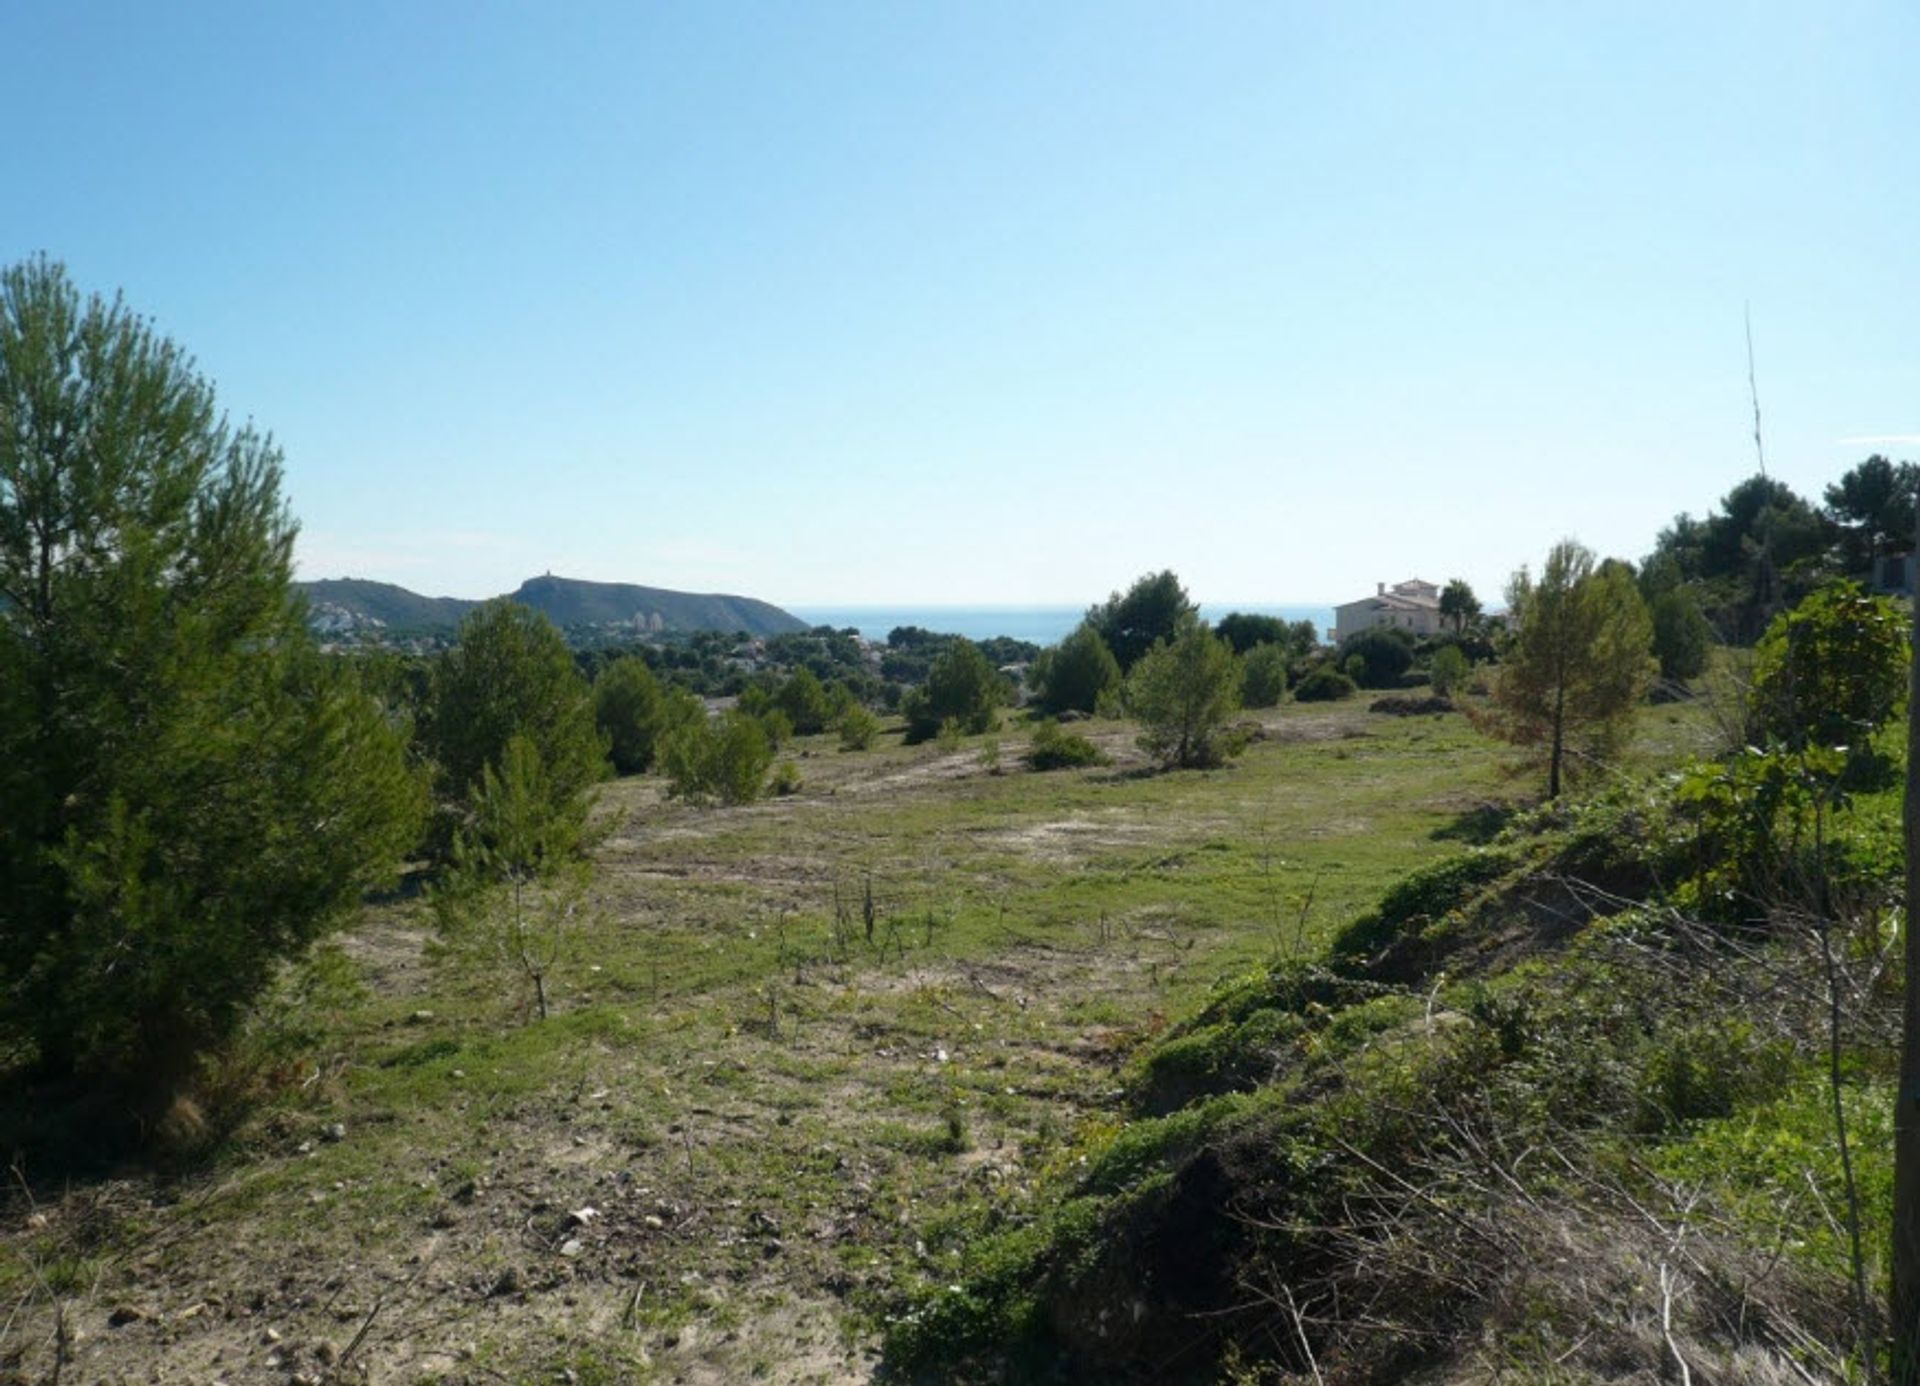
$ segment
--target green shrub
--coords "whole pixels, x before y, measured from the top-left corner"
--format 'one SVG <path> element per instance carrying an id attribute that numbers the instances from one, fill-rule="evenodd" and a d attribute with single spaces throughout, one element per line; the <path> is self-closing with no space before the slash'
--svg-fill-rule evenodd
<path id="1" fill-rule="evenodd" d="M 1294 691 L 1295 701 L 1312 702 L 1342 700 L 1353 697 L 1359 691 L 1354 680 L 1331 665 L 1321 665 L 1304 677 Z"/>
<path id="2" fill-rule="evenodd" d="M 541 1020 L 549 1015 L 547 980 L 565 949 L 567 933 L 585 892 L 585 867 L 575 859 L 584 824 L 553 812 L 546 771 L 530 738 L 511 738 L 498 771 L 487 765 L 469 818 L 456 836 L 450 866 L 433 889 L 432 902 L 444 944 L 488 961 L 525 980 Z"/>
<path id="3" fill-rule="evenodd" d="M 1647 1131 L 1663 1131 L 1704 1119 L 1722 1118 L 1780 1094 L 1793 1076 L 1793 1051 L 1784 1041 L 1764 1039 L 1752 1024 L 1735 1016 L 1667 1029 L 1653 1046 L 1646 1062 L 1645 1110 L 1640 1125 Z"/>
<path id="4" fill-rule="evenodd" d="M 603 669 L 593 684 L 594 716 L 616 770 L 623 775 L 643 773 L 653 765 L 668 703 L 659 681 L 643 659 L 630 655 L 613 661 Z"/>
<path id="5" fill-rule="evenodd" d="M 773 694 L 773 703 L 786 717 L 793 733 L 800 735 L 813 735 L 825 731 L 833 714 L 832 698 L 817 676 L 806 667 L 794 671 Z"/>
<path id="6" fill-rule="evenodd" d="M 1223 735 L 1227 720 L 1239 703 L 1238 669 L 1231 648 L 1197 620 L 1188 618 L 1172 641 L 1155 644 L 1136 664 L 1127 679 L 1127 709 L 1143 725 L 1142 746 L 1169 767 L 1195 768 L 1217 764 L 1235 749 Z"/>
<path id="7" fill-rule="evenodd" d="M 781 762 L 776 768 L 767 788 L 774 796 L 785 797 L 798 793 L 802 786 L 802 777 L 797 763 L 791 760 Z"/>
<path id="8" fill-rule="evenodd" d="M 1653 633 L 1653 653 L 1659 662 L 1661 678 L 1675 681 L 1696 678 L 1705 671 L 1714 632 L 1692 591 L 1683 587 L 1675 587 L 1655 596 L 1649 604 Z"/>
<path id="9" fill-rule="evenodd" d="M 1263 643 L 1252 648 L 1241 658 L 1242 698 L 1243 706 L 1251 708 L 1268 708 L 1276 706 L 1284 699 L 1287 688 L 1288 655 L 1282 645 Z"/>
<path id="10" fill-rule="evenodd" d="M 909 692 L 901 704 L 908 723 L 906 741 L 913 745 L 939 736 L 945 723 L 952 720 L 964 735 L 983 733 L 993 729 L 998 708 L 1008 701 L 1009 685 L 975 643 L 959 638 L 931 663 L 926 684 Z"/>
<path id="11" fill-rule="evenodd" d="M 1275 616 L 1234 612 L 1223 617 L 1214 624 L 1215 633 L 1230 644 L 1237 654 L 1245 655 L 1261 644 L 1275 644 L 1292 656 L 1305 655 L 1318 644 L 1318 632 L 1314 622 L 1307 620 L 1289 622 Z"/>
<path id="12" fill-rule="evenodd" d="M 1330 950 L 1336 957 L 1362 956 L 1376 952 L 1398 939 L 1411 925 L 1428 925 L 1467 903 L 1485 887 L 1522 864 L 1518 850 L 1504 847 L 1476 850 L 1415 870 L 1383 894 L 1376 909 L 1352 921 L 1336 935 Z"/>
<path id="13" fill-rule="evenodd" d="M 1040 708 L 1049 715 L 1067 711 L 1094 712 L 1103 693 L 1121 685 L 1121 667 L 1097 630 L 1085 621 L 1057 647 L 1043 652 L 1028 674 Z"/>
<path id="14" fill-rule="evenodd" d="M 1339 647 L 1339 657 L 1361 686 L 1372 688 L 1395 688 L 1413 663 L 1413 639 L 1409 633 L 1397 627 L 1373 626 L 1348 637 Z"/>
<path id="15" fill-rule="evenodd" d="M 1434 693 L 1441 696 L 1449 696 L 1464 685 L 1471 672 L 1471 664 L 1465 653 L 1457 645 L 1447 644 L 1435 651 L 1429 663 L 1429 677 Z"/>
<path id="16" fill-rule="evenodd" d="M 1042 771 L 1102 764 L 1106 758 L 1094 743 L 1084 736 L 1063 730 L 1055 720 L 1047 719 L 1036 725 L 1025 759 L 1030 769 Z"/>
<path id="17" fill-rule="evenodd" d="M 1853 582 L 1835 582 L 1818 589 L 1792 610 L 1775 619 L 1756 648 L 1751 696 L 1755 718 L 1771 739 L 1788 746 L 1847 747 L 1857 755 L 1868 750 L 1872 736 L 1890 717 L 1907 689 L 1908 649 L 1904 615 L 1893 601 L 1870 594 Z"/>
<path id="18" fill-rule="evenodd" d="M 564 638 L 543 613 L 505 598 L 484 604 L 462 622 L 456 644 L 441 657 L 433 671 L 427 743 L 440 770 L 439 794 L 451 812 L 442 816 L 434 847 L 440 853 L 450 848 L 453 826 L 469 811 L 487 767 L 500 768 L 507 743 L 516 736 L 526 736 L 538 756 L 556 812 L 583 805 L 587 790 L 606 773 L 606 750 L 596 723 L 592 691 L 580 676 Z"/>
<path id="19" fill-rule="evenodd" d="M 1743 1108 L 1724 1118 L 1706 1118 L 1685 1129 L 1678 1140 L 1650 1151 L 1649 1162 L 1661 1176 L 1687 1188 L 1701 1188 L 1749 1229 L 1756 1245 L 1781 1244 L 1795 1260 L 1839 1277 L 1848 1274 L 1850 1257 L 1844 1217 L 1809 1215 L 1794 1220 L 1791 1238 L 1781 1243 L 1781 1209 L 1799 1207 L 1811 1193 L 1817 1207 L 1845 1209 L 1849 1191 L 1834 1137 L 1832 1094 L 1823 1073 L 1810 1070 L 1777 1098 L 1757 1108 Z M 1861 1158 L 1860 1151 L 1891 1151 L 1897 1102 L 1892 1077 L 1851 1080 L 1841 1089 L 1845 1118 L 1854 1148 L 1854 1175 L 1864 1228 L 1887 1228 L 1892 1222 L 1894 1161 L 1886 1157 Z"/>
<path id="20" fill-rule="evenodd" d="M 1259 1009 L 1237 1023 L 1219 1023 L 1183 1032 L 1153 1047 L 1140 1062 L 1131 1082 L 1135 1106 L 1149 1115 L 1162 1116 L 1198 1099 L 1251 1089 L 1273 1079 L 1287 1050 L 1310 1028 L 1304 1017 L 1275 1008 Z"/>
<path id="21" fill-rule="evenodd" d="M 774 753 L 762 720 L 734 709 L 717 720 L 681 727 L 668 737 L 660 753 L 672 795 L 693 800 L 715 800 L 726 805 L 751 802 L 762 794 Z"/>
<path id="22" fill-rule="evenodd" d="M 776 750 L 786 745 L 794 736 L 794 726 L 784 710 L 776 706 L 751 715 L 759 722 L 771 746 Z"/>
<path id="23" fill-rule="evenodd" d="M 838 727 L 841 749 L 848 751 L 862 751 L 870 748 L 879 730 L 880 724 L 878 717 L 865 707 L 856 703 L 847 707 L 839 718 Z"/>

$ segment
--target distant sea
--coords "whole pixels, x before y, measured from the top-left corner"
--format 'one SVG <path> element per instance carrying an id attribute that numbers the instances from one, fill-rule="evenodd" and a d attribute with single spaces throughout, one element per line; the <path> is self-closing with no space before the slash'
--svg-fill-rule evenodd
<path id="1" fill-rule="evenodd" d="M 884 641 L 891 630 L 904 626 L 918 626 L 931 631 L 963 635 L 975 641 L 1002 635 L 1043 646 L 1056 643 L 1072 631 L 1086 614 L 1085 606 L 839 606 L 803 606 L 786 608 L 810 625 L 826 625 L 836 629 L 853 628 L 872 641 Z M 1331 606 L 1271 605 L 1246 603 L 1202 604 L 1200 610 L 1202 618 L 1212 622 L 1232 612 L 1272 615 L 1288 621 L 1311 620 L 1322 635 L 1335 619 Z"/>

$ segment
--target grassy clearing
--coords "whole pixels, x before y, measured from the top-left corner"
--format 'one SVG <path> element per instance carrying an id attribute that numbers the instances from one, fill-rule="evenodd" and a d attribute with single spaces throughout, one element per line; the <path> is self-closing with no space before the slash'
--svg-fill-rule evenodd
<path id="1" fill-rule="evenodd" d="M 50 1204 L 32 1230 L 8 1231 L 0 1288 L 16 1297 L 57 1262 L 86 1375 L 157 1368 L 166 1379 L 259 1379 L 326 1370 L 359 1337 L 349 1368 L 385 1382 L 488 1373 L 508 1379 L 861 1381 L 871 1374 L 878 1306 L 903 1279 L 940 1274 L 934 1227 L 979 1205 L 1017 1206 L 1057 1163 L 1122 1136 L 1119 1097 L 1136 1044 L 1276 954 L 1311 955 L 1409 869 L 1484 838 L 1535 783 L 1458 717 L 1379 718 L 1351 706 L 1280 709 L 1241 761 L 1220 771 L 1150 774 L 1120 725 L 1083 726 L 1113 759 L 1106 767 L 1038 774 L 1020 768 L 1025 735 L 1010 731 L 961 745 L 846 753 L 825 736 L 797 743 L 798 793 L 740 809 L 704 809 L 666 801 L 652 778 L 609 784 L 589 914 L 575 927 L 553 982 L 554 1018 L 535 1024 L 511 976 L 435 955 L 418 901 L 376 907 L 346 943 L 364 986 L 317 1019 L 326 1039 L 206 1171 L 170 1185 L 141 1176 L 92 1189 L 97 1227 L 79 1235 L 80 1194 Z M 1647 725 L 1662 756 L 1702 730 L 1687 710 L 1654 709 Z M 0 1348 L 44 1354 L 51 1332 L 33 1309 Z"/>
<path id="2" fill-rule="evenodd" d="M 927 1242 L 956 1265 L 914 1277 L 888 1327 L 889 1364 L 940 1379 L 1323 1380 L 1657 1380 L 1677 1359 L 1718 1380 L 1854 1379 L 1845 1196 L 1826 1083 L 1825 972 L 1798 896 L 1740 898 L 1737 913 L 1689 915 L 1683 906 L 1715 868 L 1698 860 L 1700 821 L 1678 806 L 1675 776 L 1628 777 L 1586 800 L 1520 815 L 1488 850 L 1441 859 L 1402 878 L 1338 932 L 1324 961 L 1287 961 L 1225 987 L 1136 1051 L 1121 1109 L 1083 1127 L 1079 1144 L 1031 1199 L 953 1205 Z M 1885 1229 L 1890 1201 L 1892 1050 L 1882 950 L 1893 940 L 1885 902 L 1900 876 L 1894 786 L 1865 794 L 1828 824 L 1820 877 L 1864 907 L 1839 929 L 1840 983 L 1849 1017 L 1844 1086 L 1864 1228 Z M 1684 750 L 1705 709 L 1648 715 L 1634 759 L 1645 769 Z M 1867 1301 L 1885 1297 L 1883 1245 L 1866 1254 Z"/>

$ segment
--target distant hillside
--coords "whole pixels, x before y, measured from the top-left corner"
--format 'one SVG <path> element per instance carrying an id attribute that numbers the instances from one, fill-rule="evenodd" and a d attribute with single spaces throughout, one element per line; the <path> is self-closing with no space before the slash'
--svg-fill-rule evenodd
<path id="1" fill-rule="evenodd" d="M 526 580 L 511 598 L 543 612 L 559 627 L 629 625 L 649 632 L 736 631 L 765 635 L 808 629 L 805 622 L 774 605 L 751 598 L 718 594 L 693 594 L 648 587 L 557 578 L 550 575 Z M 375 626 L 404 631 L 450 630 L 479 603 L 464 599 L 424 597 L 392 584 L 349 578 L 295 584 L 309 599 L 313 625 L 324 632 L 341 632 Z"/>
<path id="2" fill-rule="evenodd" d="M 767 635 L 807 630 L 806 622 L 767 602 L 739 596 L 719 594 L 693 594 L 634 585 L 602 583 L 544 576 L 525 581 L 512 597 L 547 614 L 558 626 L 636 623 L 656 631 L 721 630 Z"/>
<path id="3" fill-rule="evenodd" d="M 376 625 L 404 631 L 427 631 L 452 628 L 479 603 L 465 599 L 425 597 L 393 584 L 354 578 L 295 583 L 296 588 L 308 598 L 311 622 L 321 629 L 345 629 L 360 625 Z"/>

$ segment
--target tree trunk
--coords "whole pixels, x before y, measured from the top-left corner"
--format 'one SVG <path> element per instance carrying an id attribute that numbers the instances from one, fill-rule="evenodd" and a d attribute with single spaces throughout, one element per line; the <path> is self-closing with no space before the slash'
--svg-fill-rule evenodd
<path id="1" fill-rule="evenodd" d="M 1905 864 L 1904 958 L 1905 976 L 1902 1055 L 1895 1118 L 1895 1179 L 1893 1229 L 1892 1317 L 1894 1380 L 1907 1386 L 1920 1382 L 1920 926 L 1920 758 L 1920 594 L 1914 596 L 1914 640 L 1910 684 L 1904 814 Z M 1920 507 L 1916 505 L 1916 540 L 1920 543 Z"/>
<path id="2" fill-rule="evenodd" d="M 1564 727 L 1565 680 L 1556 688 L 1551 743 L 1549 789 L 1549 800 L 1556 800 L 1560 794 Z"/>

